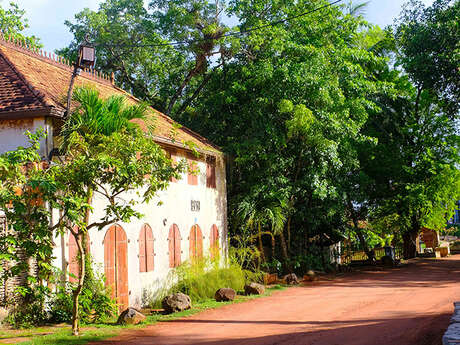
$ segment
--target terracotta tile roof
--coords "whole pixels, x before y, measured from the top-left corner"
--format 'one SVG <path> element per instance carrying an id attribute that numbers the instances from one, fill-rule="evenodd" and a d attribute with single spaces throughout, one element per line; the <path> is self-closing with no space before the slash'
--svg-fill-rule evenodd
<path id="1" fill-rule="evenodd" d="M 65 108 L 67 91 L 73 68 L 65 59 L 39 51 L 35 51 L 16 43 L 5 41 L 0 34 L 0 117 L 8 113 L 13 113 L 18 117 L 32 111 L 39 112 L 44 109 L 48 110 L 48 115 L 63 116 Z M 155 135 L 160 142 L 181 146 L 185 142 L 190 143 L 200 150 L 219 152 L 219 148 L 200 135 L 185 127 L 177 128 L 176 123 L 169 117 L 151 108 L 151 114 L 155 128 Z M 130 103 L 140 102 L 135 97 L 112 84 L 108 76 L 83 71 L 75 80 L 75 86 L 89 86 L 97 89 L 102 97 L 106 98 L 112 95 L 124 95 Z"/>

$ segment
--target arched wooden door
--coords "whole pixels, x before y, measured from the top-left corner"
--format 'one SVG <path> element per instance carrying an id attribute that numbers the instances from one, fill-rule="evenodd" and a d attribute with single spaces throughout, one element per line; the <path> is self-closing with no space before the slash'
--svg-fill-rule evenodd
<path id="1" fill-rule="evenodd" d="M 211 226 L 210 239 L 210 252 L 211 258 L 215 258 L 219 255 L 220 243 L 220 238 L 219 231 L 216 225 Z"/>
<path id="2" fill-rule="evenodd" d="M 195 225 L 192 226 L 190 233 L 189 241 L 190 247 L 190 251 L 189 251 L 191 260 L 192 259 L 197 258 L 201 258 L 203 255 L 203 237 L 202 232 L 199 226 L 195 224 Z"/>
<path id="3" fill-rule="evenodd" d="M 149 272 L 154 270 L 154 239 L 151 227 L 147 224 L 144 224 L 141 229 L 139 236 L 139 259 L 140 269 L 139 267 L 140 272 Z"/>
<path id="4" fill-rule="evenodd" d="M 117 225 L 112 225 L 107 231 L 104 240 L 104 264 L 106 279 L 106 285 L 111 287 L 112 291 L 112 298 L 116 298 L 120 311 L 126 309 L 129 305 L 128 277 L 127 246 L 127 237 L 125 232 L 121 226 Z"/>
<path id="5" fill-rule="evenodd" d="M 175 224 L 174 224 L 170 227 L 168 239 L 169 243 L 169 267 L 172 268 L 179 266 L 181 263 L 181 237 L 179 229 L 177 225 Z"/>
<path id="6" fill-rule="evenodd" d="M 69 258 L 68 264 L 69 282 L 74 283 L 78 282 L 79 272 L 78 251 L 78 247 L 75 238 L 72 233 L 71 234 L 69 230 L 68 249 L 68 260 Z M 88 232 L 86 235 L 86 253 L 89 254 L 90 252 L 90 238 Z M 73 230 L 78 231 L 77 226 Z"/>

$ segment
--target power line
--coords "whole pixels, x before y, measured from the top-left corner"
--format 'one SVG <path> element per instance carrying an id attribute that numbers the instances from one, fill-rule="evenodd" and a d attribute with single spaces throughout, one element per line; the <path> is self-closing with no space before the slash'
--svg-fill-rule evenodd
<path id="1" fill-rule="evenodd" d="M 96 46 L 124 47 L 131 48 L 155 47 L 170 46 L 175 46 L 195 43 L 215 40 L 227 37 L 240 36 L 259 30 L 270 27 L 296 19 L 322 10 L 326 8 L 331 7 L 336 4 L 344 0 L 335 0 L 333 2 L 305 12 L 300 14 L 283 19 L 259 26 L 254 27 L 247 29 L 243 31 L 236 32 L 232 32 L 225 34 L 218 38 L 205 38 L 193 40 L 187 40 L 155 44 L 140 44 L 136 45 L 122 44 L 116 45 L 96 44 Z"/>

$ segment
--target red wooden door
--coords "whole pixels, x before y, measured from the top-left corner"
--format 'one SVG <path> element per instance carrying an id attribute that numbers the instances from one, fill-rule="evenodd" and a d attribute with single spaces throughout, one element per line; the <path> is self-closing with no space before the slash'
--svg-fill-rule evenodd
<path id="1" fill-rule="evenodd" d="M 193 225 L 190 232 L 189 242 L 190 248 L 190 258 L 192 259 L 197 258 L 201 258 L 203 255 L 203 237 L 202 232 L 199 226 L 197 225 Z"/>
<path id="2" fill-rule="evenodd" d="M 169 243 L 169 267 L 171 268 L 179 266 L 181 263 L 181 238 L 179 229 L 177 225 L 173 224 L 170 228 L 168 239 Z"/>
<path id="3" fill-rule="evenodd" d="M 72 233 L 69 232 L 68 249 L 68 256 L 69 260 L 68 262 L 69 282 L 74 283 L 78 282 L 79 272 L 78 251 L 78 247 L 75 238 Z M 87 246 L 86 253 L 90 254 L 90 241 L 89 234 L 86 234 L 86 242 Z M 77 226 L 73 230 L 78 231 Z"/>
<path id="4" fill-rule="evenodd" d="M 104 264 L 106 279 L 106 285 L 111 286 L 112 292 L 112 298 L 116 298 L 120 311 L 126 309 L 129 305 L 128 275 L 127 254 L 127 239 L 126 234 L 122 227 L 118 225 L 113 225 L 108 230 L 104 239 Z"/>
<path id="5" fill-rule="evenodd" d="M 139 237 L 139 256 L 140 272 L 148 272 L 154 270 L 154 241 L 153 234 L 151 228 L 148 224 L 144 224 L 141 229 Z"/>
<path id="6" fill-rule="evenodd" d="M 219 247 L 220 249 L 219 242 L 219 231 L 216 225 L 213 225 L 211 229 L 210 238 L 210 252 L 211 258 L 214 258 L 218 256 L 219 254 Z"/>

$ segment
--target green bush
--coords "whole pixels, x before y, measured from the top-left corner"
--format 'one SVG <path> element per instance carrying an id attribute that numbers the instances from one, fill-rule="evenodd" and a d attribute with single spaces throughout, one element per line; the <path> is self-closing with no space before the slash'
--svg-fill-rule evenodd
<path id="1" fill-rule="evenodd" d="M 6 323 L 17 329 L 28 328 L 45 324 L 48 320 L 48 315 L 44 307 L 46 300 L 50 293 L 49 288 L 42 286 L 37 286 L 33 288 L 29 288 L 19 287 L 17 290 L 17 296 L 16 301 L 11 308 L 7 318 L 3 321 Z"/>
<path id="2" fill-rule="evenodd" d="M 95 273 L 91 264 L 92 260 L 87 256 L 85 278 L 82 290 L 79 297 L 80 315 L 82 323 L 93 323 L 102 322 L 112 317 L 117 312 L 117 308 L 115 300 L 111 298 L 111 292 L 109 288 L 105 286 L 105 280 L 104 275 Z M 73 296 L 74 284 L 68 282 L 59 286 L 50 303 L 50 321 L 55 323 L 66 322 L 70 322 L 72 318 Z"/>

